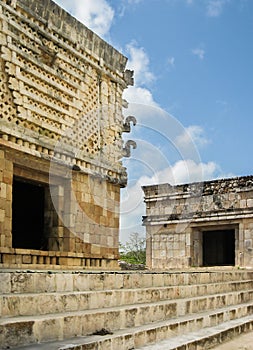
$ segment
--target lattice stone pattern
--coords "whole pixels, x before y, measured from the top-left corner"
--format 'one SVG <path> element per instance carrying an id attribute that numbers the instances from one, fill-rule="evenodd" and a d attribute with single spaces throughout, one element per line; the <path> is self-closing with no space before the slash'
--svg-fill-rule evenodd
<path id="1" fill-rule="evenodd" d="M 76 27 L 80 26 L 80 33 L 74 30 L 68 14 L 57 6 L 49 8 L 46 1 L 43 9 L 40 2 L 32 1 L 29 5 L 29 11 L 25 11 L 28 0 L 18 1 L 0 1 L 1 50 L 0 63 L 1 67 L 0 96 L 0 116 L 2 137 L 18 144 L 22 147 L 26 147 L 38 150 L 44 154 L 55 155 L 66 162 L 75 163 L 79 160 L 79 165 L 86 166 L 86 159 L 124 175 L 121 162 L 123 145 L 122 138 L 122 93 L 127 85 L 124 79 L 124 73 L 126 58 L 82 25 L 76 21 Z M 38 16 L 31 16 L 31 8 Z"/>

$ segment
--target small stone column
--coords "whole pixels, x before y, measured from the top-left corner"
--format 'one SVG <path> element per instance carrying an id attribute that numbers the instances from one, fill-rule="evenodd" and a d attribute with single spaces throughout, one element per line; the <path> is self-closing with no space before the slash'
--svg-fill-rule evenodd
<path id="1" fill-rule="evenodd" d="M 8 160 L 6 157 L 6 152 L 0 149 L 0 247 L 5 247 L 12 248 L 12 194 L 13 172 L 13 165 L 12 161 Z"/>

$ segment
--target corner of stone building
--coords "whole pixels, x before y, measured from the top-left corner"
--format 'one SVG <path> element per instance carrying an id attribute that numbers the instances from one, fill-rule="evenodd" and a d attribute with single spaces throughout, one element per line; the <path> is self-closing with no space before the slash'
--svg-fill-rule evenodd
<path id="1" fill-rule="evenodd" d="M 126 70 L 127 58 L 74 18 L 51 0 L 30 1 L 26 0 L 14 1 L 3 0 L 0 5 L 1 29 L 1 47 L 0 64 L 1 72 L 0 93 L 3 99 L 0 105 L 1 111 L 0 140 L 0 174 L 1 180 L 0 205 L 0 265 L 4 266 L 46 268 L 59 265 L 67 267 L 100 269 L 104 268 L 117 269 L 119 230 L 119 216 L 120 188 L 127 185 L 127 173 L 121 162 L 122 156 L 130 156 L 130 149 L 137 146 L 132 140 L 123 145 L 122 132 L 130 132 L 130 123 L 137 124 L 133 117 L 123 120 L 122 107 L 125 103 L 122 98 L 123 91 L 129 84 L 133 84 L 133 72 Z M 37 218 L 38 225 L 33 223 L 32 216 Z M 32 232 L 36 232 L 35 238 Z"/>

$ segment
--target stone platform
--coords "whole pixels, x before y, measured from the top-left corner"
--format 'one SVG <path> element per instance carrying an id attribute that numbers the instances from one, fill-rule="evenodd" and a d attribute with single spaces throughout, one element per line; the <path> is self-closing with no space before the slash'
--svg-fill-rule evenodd
<path id="1" fill-rule="evenodd" d="M 139 349 L 209 349 L 239 334 L 253 329 L 253 270 L 228 269 L 203 269 L 183 271 L 157 272 L 134 272 L 64 271 L 0 270 L 0 349 L 66 349 L 122 350 Z"/>

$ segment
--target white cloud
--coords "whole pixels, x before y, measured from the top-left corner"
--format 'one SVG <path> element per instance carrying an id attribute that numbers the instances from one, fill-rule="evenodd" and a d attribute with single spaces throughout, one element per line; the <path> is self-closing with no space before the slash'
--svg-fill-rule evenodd
<path id="1" fill-rule="evenodd" d="M 112 7 L 108 4 L 106 0 L 84 0 L 86 1 L 74 0 L 71 1 L 67 0 L 55 0 L 58 4 L 64 8 L 85 25 L 97 34 L 103 37 L 109 32 L 113 19 L 114 15 L 114 11 Z"/>
<path id="2" fill-rule="evenodd" d="M 180 160 L 176 162 L 173 166 L 166 168 L 160 171 L 152 177 L 143 176 L 139 179 L 138 183 L 142 186 L 143 185 L 150 185 L 160 183 L 168 183 L 172 185 L 196 182 L 213 179 L 216 175 L 215 174 L 219 169 L 218 165 L 214 162 L 202 163 L 204 162 L 197 163 L 190 159 L 186 160 Z"/>
<path id="3" fill-rule="evenodd" d="M 158 105 L 154 100 L 152 94 L 149 90 L 145 88 L 139 87 L 129 86 L 124 92 L 123 96 L 129 103 L 133 103 L 146 105 L 151 106 L 158 106 Z"/>
<path id="4" fill-rule="evenodd" d="M 209 0 L 207 6 L 207 15 L 210 17 L 216 17 L 220 16 L 223 10 L 224 5 L 229 1 L 227 0 Z"/>
<path id="5" fill-rule="evenodd" d="M 145 52 L 144 48 L 140 47 L 137 46 L 136 42 L 130 42 L 132 43 L 128 44 L 126 48 L 129 55 L 128 68 L 134 70 L 135 85 L 138 86 L 148 84 L 154 80 L 155 78 L 152 72 L 150 71 L 149 66 L 149 58 L 146 52 Z"/>
<path id="6" fill-rule="evenodd" d="M 194 55 L 198 56 L 200 60 L 203 60 L 204 58 L 205 52 L 204 50 L 200 48 L 195 48 L 197 49 L 193 49 L 192 52 Z"/>
<path id="7" fill-rule="evenodd" d="M 128 69 L 134 70 L 134 86 L 130 86 L 124 91 L 123 96 L 129 103 L 141 105 L 152 106 L 158 107 L 158 104 L 154 100 L 151 91 L 147 89 L 145 85 L 151 83 L 155 78 L 154 74 L 150 71 L 149 62 L 149 58 L 143 47 L 138 47 L 136 42 L 131 42 L 126 46 L 127 55 L 129 58 L 127 65 Z M 135 114 L 136 110 L 133 110 L 133 114 Z"/>
<path id="8" fill-rule="evenodd" d="M 201 181 L 213 179 L 215 177 L 215 173 L 218 169 L 218 168 L 217 164 L 213 162 L 203 163 L 196 163 L 192 160 L 181 160 L 176 163 L 172 169 L 172 173 L 174 180 L 174 184 L 182 183 L 191 182 Z"/>
<path id="9" fill-rule="evenodd" d="M 192 125 L 184 129 L 184 132 L 180 135 L 177 136 L 176 141 L 176 145 L 181 149 L 188 149 L 189 145 L 192 145 L 193 142 L 196 146 L 201 146 L 205 145 L 210 142 L 209 141 L 204 135 L 204 131 L 202 127 L 196 125 Z"/>
<path id="10" fill-rule="evenodd" d="M 173 57 L 169 57 L 167 60 L 168 65 L 172 67 L 176 66 L 175 65 L 175 58 Z"/>

